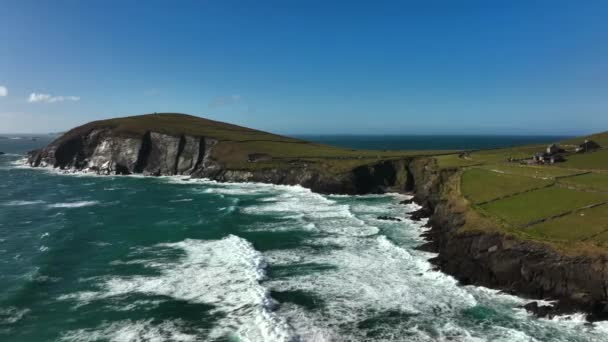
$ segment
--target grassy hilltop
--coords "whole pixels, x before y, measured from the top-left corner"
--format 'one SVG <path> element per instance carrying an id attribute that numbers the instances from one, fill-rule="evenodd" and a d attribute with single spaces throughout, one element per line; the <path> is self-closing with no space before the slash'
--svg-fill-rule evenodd
<path id="1" fill-rule="evenodd" d="M 381 160 L 407 158 L 423 155 L 434 155 L 446 153 L 455 153 L 451 151 L 384 151 L 347 149 L 299 140 L 227 123 L 211 120 L 189 115 L 173 113 L 158 113 L 95 121 L 69 131 L 61 139 L 67 140 L 75 136 L 82 135 L 93 129 L 110 128 L 117 134 L 141 136 L 148 131 L 152 131 L 177 136 L 181 135 L 204 136 L 218 140 L 218 144 L 213 148 L 212 157 L 225 165 L 228 169 L 238 169 L 242 170 L 287 167 L 293 162 L 306 163 L 312 167 L 335 173 L 352 170 L 356 166 L 368 164 Z M 250 155 L 265 155 L 254 162 L 250 162 Z"/>
<path id="2" fill-rule="evenodd" d="M 548 242 L 561 249 L 572 252 L 591 252 L 605 249 L 608 245 L 608 147 L 608 131 L 583 138 L 577 138 L 564 141 L 558 145 L 566 150 L 566 158 L 564 162 L 547 165 L 526 165 L 521 162 L 530 157 L 536 152 L 545 151 L 546 145 L 528 146 L 473 152 L 465 156 L 455 154 L 434 157 L 441 169 L 457 169 L 459 182 L 454 187 L 451 196 L 460 197 L 462 206 L 467 213 L 465 229 L 499 229 L 523 238 Z M 581 144 L 586 138 L 598 143 L 602 147 L 594 151 L 578 154 L 567 152 L 573 150 L 575 146 Z"/>

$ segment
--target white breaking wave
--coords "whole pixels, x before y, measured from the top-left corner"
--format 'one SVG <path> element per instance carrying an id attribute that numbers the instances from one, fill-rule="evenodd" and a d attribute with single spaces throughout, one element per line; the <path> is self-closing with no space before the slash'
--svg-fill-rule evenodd
<path id="1" fill-rule="evenodd" d="M 27 162 L 27 157 L 24 157 L 17 160 L 10 162 L 11 165 L 16 168 L 30 168 L 30 167 Z"/>
<path id="2" fill-rule="evenodd" d="M 290 187 L 288 188 L 280 188 L 281 192 L 274 196 L 261 200 L 259 204 L 243 208 L 243 211 L 250 214 L 272 214 L 288 219 L 290 218 L 298 220 L 304 227 L 310 228 L 312 222 L 314 227 L 322 224 L 323 228 L 321 231 L 350 236 L 368 236 L 378 234 L 378 228 L 367 224 L 353 215 L 348 204 L 339 204 L 335 201 L 313 192 L 308 189 L 301 187 Z"/>
<path id="3" fill-rule="evenodd" d="M 3 203 L 4 206 L 26 206 L 40 204 L 44 204 L 45 202 L 46 201 L 39 200 L 27 201 L 21 200 L 17 200 L 15 201 L 11 201 Z"/>
<path id="4" fill-rule="evenodd" d="M 449 311 L 452 306 L 471 307 L 477 304 L 475 297 L 457 285 L 454 279 L 432 269 L 426 259 L 430 255 L 414 251 L 416 255 L 396 246 L 383 235 L 378 235 L 379 228 L 371 224 L 377 214 L 387 212 L 386 204 L 369 204 L 352 201 L 352 197 L 342 197 L 351 200 L 340 202 L 340 195 L 328 198 L 299 187 L 294 187 L 277 191 L 259 200 L 257 204 L 243 208 L 244 212 L 251 214 L 271 214 L 290 219 L 304 231 L 313 229 L 323 234 L 306 242 L 310 245 L 327 246 L 321 254 L 306 248 L 273 250 L 266 253 L 268 261 L 275 266 L 297 267 L 301 264 L 326 265 L 328 269 L 320 273 L 305 274 L 270 280 L 267 285 L 278 291 L 303 291 L 321 299 L 325 307 L 317 311 L 311 311 L 292 304 L 283 304 L 279 313 L 286 316 L 298 334 L 306 341 L 357 340 L 362 339 L 357 324 L 390 312 L 397 312 L 406 316 L 420 316 L 439 315 Z M 354 214 L 353 210 L 366 212 L 361 218 Z M 418 228 L 411 226 L 413 236 L 419 235 Z M 359 199 L 383 198 L 379 196 L 366 196 Z M 428 298 L 434 298 L 435 305 L 429 306 Z M 390 221 L 376 224 L 395 225 Z M 395 206 L 394 210 L 403 210 L 403 206 Z M 255 230 L 263 230 L 263 225 L 259 225 Z M 466 330 L 462 329 L 461 337 L 466 335 Z M 275 231 L 274 227 L 268 227 L 268 231 Z M 424 337 L 425 332 L 415 332 Z M 364 220 L 365 216 L 369 217 L 368 223 Z M 453 291 L 443 291 L 451 287 Z"/>
<path id="5" fill-rule="evenodd" d="M 85 342 L 102 341 L 106 340 L 114 342 L 150 342 L 173 341 L 179 342 L 198 341 L 196 334 L 182 332 L 184 331 L 184 323 L 180 321 L 164 321 L 159 324 L 153 324 L 152 319 L 135 321 L 128 320 L 111 323 L 107 323 L 93 329 L 80 329 L 68 332 L 62 335 L 60 341 L 81 342 Z"/>
<path id="6" fill-rule="evenodd" d="M 50 208 L 75 208 L 91 206 L 95 205 L 99 203 L 98 201 L 80 201 L 76 202 L 59 203 L 49 204 L 48 207 Z"/>
<path id="7" fill-rule="evenodd" d="M 233 335 L 244 341 L 291 341 L 295 339 L 290 327 L 283 319 L 272 312 L 273 302 L 265 288 L 260 285 L 265 276 L 265 262 L 262 256 L 244 239 L 231 235 L 223 239 L 214 241 L 186 240 L 175 243 L 157 245 L 157 248 L 169 248 L 183 251 L 186 255 L 176 263 L 153 261 L 141 261 L 145 266 L 160 270 L 161 275 L 156 277 L 139 276 L 131 277 L 114 277 L 104 280 L 98 292 L 83 292 L 61 296 L 59 299 L 66 300 L 76 299 L 83 305 L 91 301 L 133 293 L 161 295 L 194 303 L 201 303 L 214 305 L 213 311 L 224 315 L 223 319 L 210 330 L 209 337 L 215 339 Z"/>
<path id="8" fill-rule="evenodd" d="M 275 188 L 255 204 L 241 209 L 248 214 L 277 215 L 293 222 L 284 226 L 305 231 L 315 230 L 321 234 L 308 240 L 304 244 L 325 247 L 320 250 L 306 247 L 271 250 L 263 254 L 270 265 L 297 269 L 312 265 L 322 266 L 320 271 L 310 272 L 305 271 L 271 279 L 264 283 L 273 290 L 281 292 L 297 291 L 309 295 L 321 304 L 313 310 L 291 303 L 282 303 L 277 313 L 286 317 L 302 341 L 405 341 L 541 341 L 547 338 L 557 341 L 570 341 L 582 336 L 584 341 L 599 341 L 608 325 L 601 324 L 590 327 L 584 324 L 584 317 L 564 317 L 552 320 L 536 319 L 520 308 L 527 300 L 481 287 L 459 285 L 455 279 L 435 270 L 428 260 L 433 254 L 413 249 L 423 241 L 420 234 L 427 229 L 423 227 L 426 221 L 382 221 L 375 218 L 380 214 L 403 218 L 404 213 L 419 208 L 415 204 L 399 205 L 394 202 L 408 197 L 399 197 L 392 201 L 381 201 L 382 196 L 343 197 L 337 196 L 324 197 L 299 187 L 287 188 Z M 470 324 L 477 310 L 489 310 L 487 319 L 502 315 L 511 320 L 503 324 Z M 272 232 L 279 229 L 273 225 L 266 225 L 266 231 Z M 402 247 L 384 235 L 389 234 L 402 243 Z M 257 231 L 264 230 L 264 225 L 257 224 L 251 228 Z"/>
<path id="9" fill-rule="evenodd" d="M 184 199 L 180 199 L 170 200 L 169 202 L 173 203 L 186 202 L 190 202 L 194 200 L 191 198 L 186 198 Z"/>
<path id="10" fill-rule="evenodd" d="M 11 324 L 15 323 L 19 321 L 26 315 L 30 312 L 30 309 L 25 308 L 9 307 L 0 308 L 0 325 Z"/>

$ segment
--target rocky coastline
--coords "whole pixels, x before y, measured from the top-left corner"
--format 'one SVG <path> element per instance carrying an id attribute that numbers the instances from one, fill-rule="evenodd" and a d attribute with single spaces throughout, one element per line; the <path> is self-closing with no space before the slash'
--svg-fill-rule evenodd
<path id="1" fill-rule="evenodd" d="M 604 255 L 594 256 L 572 256 L 562 253 L 543 243 L 518 239 L 495 230 L 483 230 L 461 231 L 466 219 L 462 204 L 452 196 L 459 171 L 438 168 L 433 158 L 424 157 L 408 159 L 384 160 L 353 168 L 350 172 L 335 173 L 319 171 L 295 160 L 285 167 L 243 170 L 228 168 L 214 156 L 213 149 L 218 142 L 215 138 L 185 135 L 175 135 L 149 131 L 142 135 L 123 134 L 110 128 L 92 128 L 85 131 L 71 131 L 40 150 L 29 152 L 28 164 L 33 167 L 51 167 L 65 169 L 84 170 L 101 174 L 187 175 L 196 178 L 207 178 L 223 182 L 258 182 L 303 186 L 320 193 L 358 194 L 377 193 L 392 191 L 413 193 L 415 202 L 423 208 L 410 216 L 414 219 L 429 217 L 430 229 L 426 235 L 428 243 L 421 248 L 439 253 L 432 262 L 443 271 L 457 278 L 461 283 L 481 285 L 532 298 L 558 300 L 553 307 L 531 304 L 526 308 L 540 315 L 548 316 L 566 312 L 585 311 L 590 321 L 608 319 L 608 258 Z"/>
<path id="2" fill-rule="evenodd" d="M 586 312 L 588 321 L 608 320 L 608 259 L 606 255 L 572 256 L 557 250 L 551 246 L 540 242 L 520 239 L 492 229 L 462 231 L 466 216 L 459 200 L 449 196 L 458 178 L 457 170 L 439 169 L 433 159 L 426 158 L 413 161 L 410 166 L 414 181 L 414 201 L 421 205 L 426 213 L 430 213 L 428 223 L 430 230 L 424 235 L 428 242 L 420 248 L 435 252 L 439 255 L 430 261 L 443 271 L 455 277 L 464 285 L 473 284 L 502 290 L 509 293 L 540 300 L 555 300 L 554 304 L 550 306 L 532 302 L 524 308 L 539 316 L 547 317 L 576 312 Z"/>
<path id="3" fill-rule="evenodd" d="M 147 132 L 141 136 L 127 135 L 116 132 L 111 128 L 100 128 L 74 134 L 68 133 L 40 150 L 32 151 L 28 154 L 27 163 L 34 167 L 50 167 L 68 170 L 83 170 L 103 175 L 115 174 L 119 175 L 140 174 L 153 176 L 168 175 L 186 175 L 196 178 L 207 178 L 222 182 L 261 182 L 266 183 L 304 186 L 316 192 L 327 194 L 331 193 L 350 194 L 381 193 L 390 188 L 404 188 L 407 180 L 400 174 L 405 174 L 408 160 L 389 160 L 354 168 L 351 172 L 343 173 L 324 172 L 311 168 L 305 163 L 294 161 L 281 168 L 235 169 L 227 167 L 219 160 L 213 156 L 213 148 L 219 142 L 213 138 L 182 135 L 177 136 L 155 132 Z"/>

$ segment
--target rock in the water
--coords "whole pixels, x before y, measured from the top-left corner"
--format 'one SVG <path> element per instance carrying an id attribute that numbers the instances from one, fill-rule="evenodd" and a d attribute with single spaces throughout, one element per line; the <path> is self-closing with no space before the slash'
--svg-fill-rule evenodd
<path id="1" fill-rule="evenodd" d="M 407 199 L 400 202 L 398 203 L 405 205 L 411 204 L 415 201 L 414 200 L 412 197 L 411 199 Z"/>
<path id="2" fill-rule="evenodd" d="M 395 221 L 399 221 L 397 222 L 403 221 L 400 218 L 387 216 L 378 216 L 377 219 L 382 220 Z"/>
<path id="3" fill-rule="evenodd" d="M 410 213 L 410 218 L 415 221 L 419 221 L 423 218 L 427 218 L 431 216 L 432 212 L 428 207 L 423 207 L 420 209 Z"/>
<path id="4" fill-rule="evenodd" d="M 590 321 L 597 321 L 608 320 L 608 302 L 606 301 L 600 301 L 596 302 L 592 305 L 591 312 L 586 318 Z"/>
<path id="5" fill-rule="evenodd" d="M 539 305 L 539 303 L 535 301 L 533 301 L 523 306 L 524 309 L 538 317 L 551 317 L 555 315 L 555 309 L 553 306 L 545 305 Z"/>
<path id="6" fill-rule="evenodd" d="M 1 152 L 0 150 L 0 155 L 4 155 L 5 153 L 6 152 Z"/>

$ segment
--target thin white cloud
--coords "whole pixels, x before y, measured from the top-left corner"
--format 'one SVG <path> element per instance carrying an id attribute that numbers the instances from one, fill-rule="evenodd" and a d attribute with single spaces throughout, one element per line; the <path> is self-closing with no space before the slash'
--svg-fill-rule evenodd
<path id="1" fill-rule="evenodd" d="M 28 99 L 28 102 L 33 103 L 51 103 L 67 101 L 79 101 L 81 97 L 73 96 L 53 96 L 49 94 L 37 93 L 31 93 Z"/>
<path id="2" fill-rule="evenodd" d="M 234 104 L 238 103 L 241 99 L 240 95 L 236 94 L 236 95 L 227 96 L 223 96 L 217 97 L 211 100 L 208 104 L 210 108 L 216 108 L 234 105 Z"/>
<path id="3" fill-rule="evenodd" d="M 8 88 L 4 86 L 0 86 L 0 97 L 6 97 L 8 94 Z"/>

